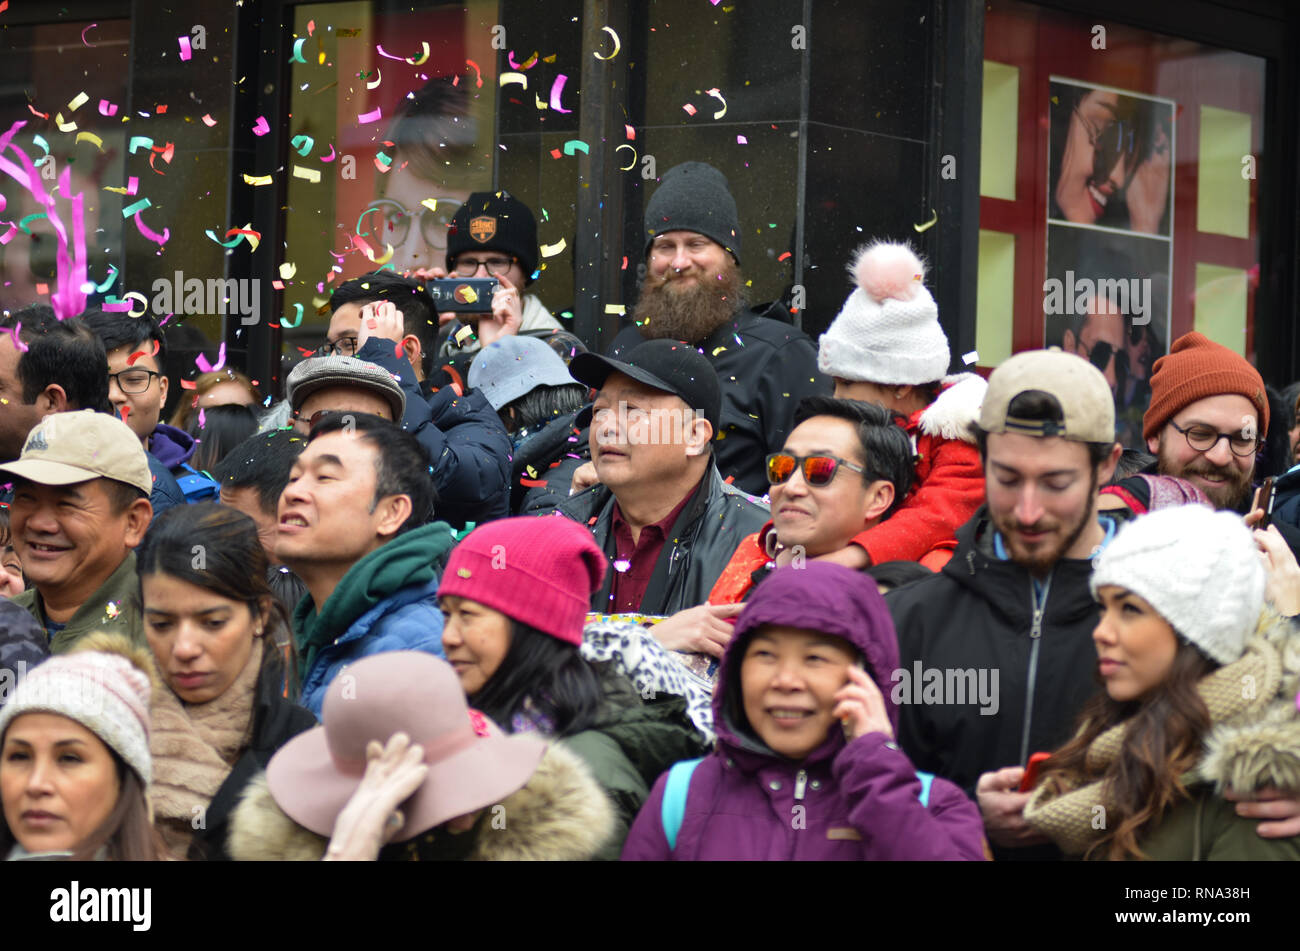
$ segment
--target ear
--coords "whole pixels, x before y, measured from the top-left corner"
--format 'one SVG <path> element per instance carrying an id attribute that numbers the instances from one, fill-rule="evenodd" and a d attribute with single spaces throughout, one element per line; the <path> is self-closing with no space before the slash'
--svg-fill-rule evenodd
<path id="1" fill-rule="evenodd" d="M 153 513 L 151 503 L 146 499 L 138 499 L 133 501 L 126 511 L 126 522 L 125 543 L 128 548 L 134 549 L 141 543 L 151 522 Z"/>
<path id="2" fill-rule="evenodd" d="M 272 600 L 270 595 L 263 595 L 259 600 L 256 615 L 256 619 L 260 626 L 262 635 L 267 634 L 269 630 L 272 611 Z"/>
<path id="3" fill-rule="evenodd" d="M 880 519 L 893 503 L 895 498 L 895 486 L 887 480 L 876 480 L 867 488 L 870 496 L 864 515 L 864 522 L 872 522 Z"/>
<path id="4" fill-rule="evenodd" d="M 376 515 L 380 518 L 375 528 L 378 534 L 387 538 L 395 536 L 398 530 L 411 514 L 413 509 L 411 497 L 403 494 L 390 496 L 381 499 L 376 508 Z"/>
<path id="5" fill-rule="evenodd" d="M 1148 438 L 1146 441 L 1149 453 L 1158 457 L 1160 440 L 1158 435 Z"/>
<path id="6" fill-rule="evenodd" d="M 406 356 L 411 363 L 413 368 L 417 370 L 422 366 L 422 359 L 423 353 L 421 341 L 415 334 L 406 334 L 401 341 L 401 346 Z"/>
<path id="7" fill-rule="evenodd" d="M 160 404 L 165 404 L 166 403 L 169 390 L 169 379 L 165 373 L 160 375 L 159 380 L 159 388 L 161 396 Z"/>
<path id="8" fill-rule="evenodd" d="M 1117 442 L 1113 446 L 1108 457 L 1100 466 L 1098 472 L 1098 485 L 1100 486 L 1109 483 L 1115 472 L 1118 463 L 1123 451 L 1123 445 Z"/>
<path id="9" fill-rule="evenodd" d="M 70 410 L 69 402 L 64 388 L 57 384 L 48 384 L 36 398 L 35 404 L 42 417 L 51 413 L 60 413 Z"/>
<path id="10" fill-rule="evenodd" d="M 705 454 L 713 437 L 713 427 L 704 417 L 696 415 L 693 419 L 689 428 L 683 432 L 687 457 L 701 456 Z"/>

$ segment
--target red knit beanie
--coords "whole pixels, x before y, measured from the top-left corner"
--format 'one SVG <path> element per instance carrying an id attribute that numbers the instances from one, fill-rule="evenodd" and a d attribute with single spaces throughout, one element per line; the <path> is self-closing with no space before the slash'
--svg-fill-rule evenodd
<path id="1" fill-rule="evenodd" d="M 508 518 L 492 521 L 474 530 L 451 550 L 438 595 L 462 597 L 484 605 L 569 644 L 580 645 L 591 596 L 603 580 L 607 561 L 586 527 L 561 516 Z"/>
<path id="2" fill-rule="evenodd" d="M 1149 406 L 1143 418 L 1143 435 L 1146 440 L 1157 435 L 1171 417 L 1190 404 L 1204 398 L 1226 394 L 1239 394 L 1255 405 L 1259 418 L 1259 438 L 1267 434 L 1269 422 L 1269 407 L 1262 378 L 1255 368 L 1241 356 L 1197 332 L 1189 332 L 1175 341 L 1170 353 L 1155 362 L 1150 382 L 1152 392 Z"/>

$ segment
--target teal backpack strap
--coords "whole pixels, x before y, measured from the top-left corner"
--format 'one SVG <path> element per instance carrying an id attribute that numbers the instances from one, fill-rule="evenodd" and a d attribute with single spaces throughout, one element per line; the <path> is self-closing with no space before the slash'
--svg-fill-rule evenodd
<path id="1" fill-rule="evenodd" d="M 661 806 L 661 819 L 664 833 L 670 850 L 675 850 L 677 839 L 684 817 L 687 796 L 692 775 L 696 767 L 702 762 L 702 758 L 675 763 L 669 770 Z"/>
<path id="2" fill-rule="evenodd" d="M 922 806 L 928 808 L 931 786 L 934 779 L 934 774 L 921 771 L 916 771 L 916 775 L 921 784 L 921 791 L 918 798 Z"/>

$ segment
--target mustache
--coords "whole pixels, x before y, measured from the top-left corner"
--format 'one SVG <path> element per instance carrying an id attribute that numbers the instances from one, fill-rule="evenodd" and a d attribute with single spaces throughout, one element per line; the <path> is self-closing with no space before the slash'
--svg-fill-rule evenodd
<path id="1" fill-rule="evenodd" d="M 1184 475 L 1200 475 L 1220 477 L 1229 482 L 1235 483 L 1243 481 L 1243 473 L 1233 465 L 1223 466 L 1217 465 L 1203 459 L 1187 465 L 1184 469 Z"/>

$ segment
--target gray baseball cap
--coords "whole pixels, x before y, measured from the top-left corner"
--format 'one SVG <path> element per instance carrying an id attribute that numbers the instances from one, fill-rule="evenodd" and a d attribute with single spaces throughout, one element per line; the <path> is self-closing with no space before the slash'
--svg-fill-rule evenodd
<path id="1" fill-rule="evenodd" d="M 394 422 L 400 425 L 404 415 L 406 399 L 401 387 L 388 371 L 375 364 L 352 357 L 333 355 L 307 358 L 294 367 L 286 381 L 287 397 L 293 411 L 298 411 L 309 396 L 320 390 L 337 386 L 349 386 L 372 391 L 387 400 L 392 410 Z"/>
<path id="2" fill-rule="evenodd" d="M 467 383 L 473 389 L 481 390 L 494 410 L 498 410 L 539 386 L 567 386 L 575 383 L 561 357 L 547 344 L 538 338 L 522 336 L 506 336 L 485 347 L 474 359 L 468 372 Z"/>
<path id="3" fill-rule="evenodd" d="M 1086 442 L 1110 443 L 1115 441 L 1115 420 L 1114 399 L 1103 374 L 1085 358 L 1053 348 L 1023 352 L 1012 356 L 997 367 L 990 376 L 981 409 L 979 425 L 986 433 L 1016 433 L 1038 437 L 1059 436 L 1065 439 Z M 1008 415 L 1009 406 L 1016 397 L 1028 391 L 1041 391 L 1053 397 L 1062 408 L 1063 420 L 1060 424 L 1021 420 Z"/>

